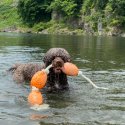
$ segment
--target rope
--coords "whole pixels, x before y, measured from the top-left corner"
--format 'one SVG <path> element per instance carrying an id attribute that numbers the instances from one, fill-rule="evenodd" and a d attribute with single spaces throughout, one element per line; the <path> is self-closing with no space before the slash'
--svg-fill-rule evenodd
<path id="1" fill-rule="evenodd" d="M 81 76 L 85 79 L 94 87 L 98 89 L 103 89 L 108 90 L 108 88 L 102 87 L 100 87 L 94 84 L 89 78 L 84 75 L 83 74 L 81 71 L 79 71 L 78 76 Z"/>
<path id="2" fill-rule="evenodd" d="M 39 91 L 39 89 L 34 86 L 32 86 L 32 91 Z"/>
<path id="3" fill-rule="evenodd" d="M 48 74 L 49 74 L 49 70 L 52 66 L 52 64 L 47 67 L 45 67 L 47 68 L 42 70 L 44 71 Z"/>

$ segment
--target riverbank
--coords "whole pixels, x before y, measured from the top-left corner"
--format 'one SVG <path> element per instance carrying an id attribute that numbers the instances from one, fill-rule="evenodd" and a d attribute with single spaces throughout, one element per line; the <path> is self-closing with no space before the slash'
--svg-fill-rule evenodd
<path id="1" fill-rule="evenodd" d="M 65 35 L 86 35 L 84 34 L 95 35 L 110 36 L 116 36 L 125 37 L 125 32 L 121 31 L 123 30 L 117 29 L 114 27 L 110 28 L 110 30 L 108 32 L 104 31 L 97 33 L 99 32 L 90 32 L 83 29 L 70 29 L 67 27 L 63 27 L 63 28 L 59 26 L 59 25 L 58 23 L 58 27 L 53 27 L 53 26 L 46 29 L 40 30 L 42 31 L 37 31 L 32 28 L 24 27 L 16 27 L 15 25 L 11 26 L 9 26 L 0 30 L 0 32 L 6 32 L 21 33 L 29 33 L 44 34 L 57 34 L 62 35 L 60 34 Z"/>
<path id="2" fill-rule="evenodd" d="M 102 24 L 102 30 L 101 32 L 97 32 L 97 28 L 93 29 L 91 23 L 85 23 L 80 20 L 74 18 L 73 20 L 70 20 L 66 22 L 65 23 L 55 19 L 54 21 L 53 19 L 47 22 L 40 22 L 37 24 L 33 24 L 35 25 L 31 28 L 30 28 L 25 24 L 23 24 L 23 22 L 19 16 L 18 13 L 17 8 L 18 0 L 10 0 L 6 1 L 2 0 L 0 4 L 0 32 L 6 32 L 23 33 L 29 33 L 46 34 L 58 34 L 75 35 L 86 35 L 84 34 L 97 35 L 114 36 L 118 36 L 125 37 L 125 30 L 114 26 L 110 27 L 104 27 Z M 54 18 L 55 13 L 51 16 Z M 57 17 L 59 16 L 58 14 Z M 96 27 L 98 27 L 97 25 Z"/>

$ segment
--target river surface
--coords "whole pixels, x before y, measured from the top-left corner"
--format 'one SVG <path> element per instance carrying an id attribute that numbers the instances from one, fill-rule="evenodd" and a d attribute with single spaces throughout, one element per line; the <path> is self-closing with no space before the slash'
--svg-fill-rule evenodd
<path id="1" fill-rule="evenodd" d="M 27 34 L 5 33 L 0 33 L 0 80 L 1 78 L 0 87 L 0 125 L 125 125 L 125 38 L 117 37 L 86 36 L 77 36 L 55 35 L 49 35 Z M 30 87 L 28 83 L 22 84 L 18 84 L 14 82 L 11 75 L 6 72 L 14 63 L 26 63 L 28 62 L 41 63 L 44 55 L 48 49 L 54 47 L 62 47 L 66 49 L 70 54 L 72 58 L 72 62 L 76 64 L 83 73 L 86 76 L 92 80 L 96 85 L 109 88 L 109 90 L 96 89 L 89 83 L 84 79 L 80 77 L 68 77 L 70 89 L 69 91 L 57 93 L 43 93 L 45 103 L 51 108 L 38 111 L 31 109 L 27 102 L 27 97 L 30 92 Z M 32 116 L 35 115 L 44 115 L 48 117 L 43 118 L 33 119 Z"/>

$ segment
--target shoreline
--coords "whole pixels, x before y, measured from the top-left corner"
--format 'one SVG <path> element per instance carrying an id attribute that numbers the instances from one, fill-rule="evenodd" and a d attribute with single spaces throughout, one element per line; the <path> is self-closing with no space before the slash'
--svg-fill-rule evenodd
<path id="1" fill-rule="evenodd" d="M 97 32 L 92 32 L 94 33 L 84 31 L 82 30 L 79 31 L 79 29 L 72 30 L 72 31 L 66 28 L 62 29 L 55 29 L 54 32 L 49 32 L 48 29 L 43 30 L 39 32 L 36 32 L 31 29 L 25 29 L 25 28 L 21 30 L 20 28 L 13 29 L 7 28 L 6 29 L 0 30 L 0 32 L 7 33 L 23 33 L 38 34 L 46 34 L 61 35 L 88 35 L 103 36 L 112 36 L 121 37 L 125 37 L 125 32 L 115 32 L 111 31 L 107 32 L 102 32 L 101 34 Z"/>

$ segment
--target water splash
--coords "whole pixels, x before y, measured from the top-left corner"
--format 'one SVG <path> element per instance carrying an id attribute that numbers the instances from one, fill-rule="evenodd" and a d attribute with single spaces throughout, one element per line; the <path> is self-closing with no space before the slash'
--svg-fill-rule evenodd
<path id="1" fill-rule="evenodd" d="M 31 105 L 30 109 L 37 110 L 37 111 L 49 109 L 49 105 L 48 104 L 44 104 L 40 105 L 37 104 L 32 106 Z"/>

